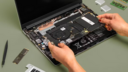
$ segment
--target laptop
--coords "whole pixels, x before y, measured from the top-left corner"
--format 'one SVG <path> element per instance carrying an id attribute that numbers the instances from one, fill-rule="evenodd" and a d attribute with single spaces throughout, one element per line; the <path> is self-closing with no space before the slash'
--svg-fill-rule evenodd
<path id="1" fill-rule="evenodd" d="M 116 34 L 116 32 L 114 31 L 107 31 L 107 30 L 104 25 L 105 24 L 100 23 L 97 17 L 98 15 L 92 10 L 89 7 L 82 3 L 82 0 L 15 0 L 16 5 L 18 12 L 19 17 L 21 26 L 23 32 L 28 38 L 37 48 L 42 53 L 55 65 L 57 65 L 61 63 L 57 61 L 52 57 L 52 56 L 50 51 L 48 47 L 48 44 L 49 40 L 53 44 L 57 46 L 58 46 L 58 43 L 63 43 L 70 47 L 71 49 L 74 53 L 76 55 L 83 52 L 88 49 L 95 45 Z"/>

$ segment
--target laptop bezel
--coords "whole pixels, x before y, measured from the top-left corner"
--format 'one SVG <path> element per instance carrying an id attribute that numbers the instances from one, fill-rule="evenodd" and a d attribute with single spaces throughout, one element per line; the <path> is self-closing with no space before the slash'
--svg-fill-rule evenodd
<path id="1" fill-rule="evenodd" d="M 29 29 L 37 25 L 38 25 L 44 21 L 48 21 L 47 20 L 59 15 L 61 13 L 63 13 L 71 9 L 72 8 L 75 8 L 77 5 L 82 3 L 82 0 L 75 1 L 72 3 L 63 7 L 49 13 L 35 19 L 30 21 L 23 24 L 21 22 L 21 18 L 19 14 L 17 3 L 17 0 L 15 0 L 16 8 L 18 13 L 19 21 L 20 19 L 20 24 L 22 29 L 26 28 Z M 73 6 L 74 6 L 75 7 L 73 7 Z M 60 13 L 60 11 L 61 11 L 61 12 Z"/>

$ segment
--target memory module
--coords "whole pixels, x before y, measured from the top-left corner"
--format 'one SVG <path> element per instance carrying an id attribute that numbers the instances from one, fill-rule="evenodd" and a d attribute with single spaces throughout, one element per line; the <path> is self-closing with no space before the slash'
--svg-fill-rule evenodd
<path id="1" fill-rule="evenodd" d="M 111 5 L 112 5 L 120 9 L 124 10 L 128 7 L 118 2 L 114 1 L 112 1 Z"/>
<path id="2" fill-rule="evenodd" d="M 128 3 L 128 0 L 119 0 L 125 3 Z"/>

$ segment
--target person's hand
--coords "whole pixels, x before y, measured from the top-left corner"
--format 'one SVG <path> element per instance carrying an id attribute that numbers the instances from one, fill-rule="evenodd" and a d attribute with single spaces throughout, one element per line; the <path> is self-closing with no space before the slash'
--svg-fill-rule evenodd
<path id="1" fill-rule="evenodd" d="M 106 26 L 107 30 L 111 31 L 113 29 L 114 30 L 119 34 L 123 36 L 128 36 L 126 33 L 128 32 L 128 25 L 120 15 L 116 13 L 112 14 L 107 14 L 99 15 L 98 17 L 100 22 L 106 24 Z"/>
<path id="2" fill-rule="evenodd" d="M 58 61 L 65 65 L 66 63 L 67 65 L 69 61 L 70 62 L 77 60 L 75 58 L 75 56 L 73 52 L 69 47 L 62 43 L 59 43 L 58 46 L 60 47 L 58 47 L 54 45 L 52 45 L 49 41 L 49 48 L 53 57 L 54 58 Z"/>
<path id="3" fill-rule="evenodd" d="M 52 45 L 49 41 L 49 48 L 52 54 L 53 58 L 54 58 L 58 61 L 65 65 L 69 70 L 69 72 L 86 72 L 79 64 L 76 60 L 75 56 L 73 52 L 69 47 L 62 43 L 59 43 L 58 46 L 60 47 L 58 47 L 54 45 Z"/>

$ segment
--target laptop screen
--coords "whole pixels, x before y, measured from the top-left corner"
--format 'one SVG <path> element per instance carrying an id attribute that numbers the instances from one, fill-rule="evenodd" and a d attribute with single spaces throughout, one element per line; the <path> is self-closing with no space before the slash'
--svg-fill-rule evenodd
<path id="1" fill-rule="evenodd" d="M 16 0 L 17 8 L 19 13 L 21 24 L 23 24 L 35 19 L 44 15 L 58 9 L 67 5 L 74 2 L 75 1 L 82 1 L 80 0 Z"/>

